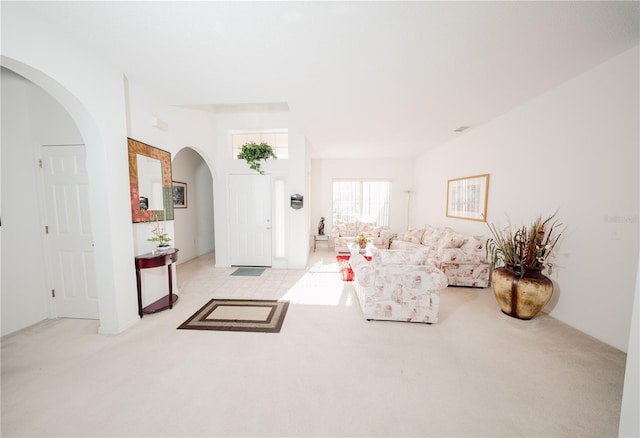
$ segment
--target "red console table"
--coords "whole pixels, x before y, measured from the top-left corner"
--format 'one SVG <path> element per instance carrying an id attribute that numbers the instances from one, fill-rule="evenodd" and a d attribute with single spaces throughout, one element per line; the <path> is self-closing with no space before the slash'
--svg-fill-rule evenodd
<path id="1" fill-rule="evenodd" d="M 172 293 L 172 264 L 177 261 L 179 249 L 172 248 L 166 251 L 155 253 L 149 253 L 141 255 L 135 257 L 139 316 L 142 318 L 144 314 L 149 314 L 172 308 L 174 303 L 178 302 L 178 295 Z M 168 283 L 169 293 L 153 303 L 143 308 L 142 300 L 141 269 L 160 267 L 167 265 L 168 273 Z"/>

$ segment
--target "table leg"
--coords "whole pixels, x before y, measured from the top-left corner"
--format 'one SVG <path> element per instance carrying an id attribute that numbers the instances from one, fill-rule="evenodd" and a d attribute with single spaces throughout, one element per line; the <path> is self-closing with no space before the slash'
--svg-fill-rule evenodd
<path id="1" fill-rule="evenodd" d="M 139 317 L 142 318 L 143 316 L 142 305 L 142 301 L 141 280 L 141 276 L 140 269 L 136 269 L 137 290 Z"/>
<path id="2" fill-rule="evenodd" d="M 169 290 L 169 309 L 172 309 L 173 302 L 172 285 L 172 264 L 168 264 L 168 270 Z"/>

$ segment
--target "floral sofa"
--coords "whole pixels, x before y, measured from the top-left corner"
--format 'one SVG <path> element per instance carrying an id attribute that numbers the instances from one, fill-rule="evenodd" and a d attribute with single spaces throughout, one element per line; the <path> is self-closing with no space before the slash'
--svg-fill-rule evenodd
<path id="1" fill-rule="evenodd" d="M 368 320 L 389 320 L 411 322 L 438 323 L 440 297 L 440 290 L 447 288 L 447 277 L 437 268 L 428 261 L 428 253 L 426 249 L 414 251 L 394 250 L 379 250 L 373 247 L 370 263 L 360 254 L 351 254 L 350 263 L 354 273 L 354 286 L 364 317 Z"/>
<path id="2" fill-rule="evenodd" d="M 427 225 L 422 228 L 410 228 L 404 233 L 400 233 L 390 242 L 390 249 L 401 249 L 410 250 L 427 249 L 429 261 L 446 274 L 449 286 L 488 287 L 490 279 L 490 264 L 487 258 L 485 246 L 486 238 L 479 236 L 471 236 L 458 233 L 450 228 L 440 228 Z"/>
<path id="3" fill-rule="evenodd" d="M 362 233 L 366 233 L 370 241 L 376 248 L 383 249 L 388 249 L 390 241 L 391 234 L 388 228 L 376 226 L 375 223 L 370 223 L 357 221 L 355 222 L 338 222 L 334 223 L 331 232 L 331 236 L 334 242 L 335 253 L 346 253 L 350 252 L 348 245 L 354 243 L 355 237 Z"/>

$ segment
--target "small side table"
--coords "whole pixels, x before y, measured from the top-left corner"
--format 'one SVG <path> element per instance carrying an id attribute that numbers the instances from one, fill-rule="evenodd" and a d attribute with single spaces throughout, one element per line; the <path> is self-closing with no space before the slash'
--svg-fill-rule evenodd
<path id="1" fill-rule="evenodd" d="M 173 284 L 172 277 L 172 264 L 178 260 L 178 248 L 172 248 L 164 252 L 156 253 L 148 253 L 135 257 L 135 262 L 137 286 L 138 309 L 140 318 L 145 314 L 149 314 L 172 308 L 174 303 L 178 301 L 178 295 L 172 293 L 172 288 Z M 168 273 L 168 285 L 169 293 L 153 303 L 143 308 L 142 299 L 141 269 L 160 267 L 167 265 Z"/>
<path id="2" fill-rule="evenodd" d="M 313 249 L 315 253 L 317 246 L 317 242 L 327 242 L 327 248 L 329 248 L 329 236 L 327 235 L 323 235 L 315 234 L 314 237 L 314 242 Z"/>

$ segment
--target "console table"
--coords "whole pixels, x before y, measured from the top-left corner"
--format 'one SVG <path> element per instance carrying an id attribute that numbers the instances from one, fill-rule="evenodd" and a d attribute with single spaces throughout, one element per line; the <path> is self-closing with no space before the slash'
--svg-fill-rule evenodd
<path id="1" fill-rule="evenodd" d="M 172 279 L 172 264 L 178 260 L 178 248 L 170 248 L 169 250 L 161 252 L 144 254 L 135 257 L 135 262 L 137 285 L 138 308 L 140 319 L 145 314 L 149 314 L 172 308 L 174 303 L 178 301 L 178 295 L 172 293 L 172 288 L 173 284 Z M 160 267 L 167 265 L 168 273 L 168 285 L 169 293 L 153 303 L 143 308 L 142 299 L 141 269 Z"/>

